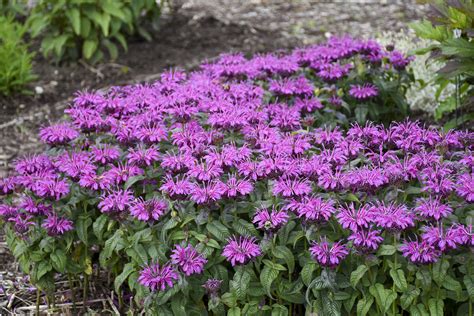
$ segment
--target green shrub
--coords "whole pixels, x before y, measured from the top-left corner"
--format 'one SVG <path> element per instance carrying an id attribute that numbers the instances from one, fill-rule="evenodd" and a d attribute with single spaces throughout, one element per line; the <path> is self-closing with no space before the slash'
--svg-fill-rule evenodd
<path id="1" fill-rule="evenodd" d="M 118 54 L 117 42 L 126 50 L 127 46 L 126 36 L 137 33 L 147 40 L 152 40 L 150 35 L 140 24 L 147 19 L 156 20 L 160 13 L 160 6 L 153 0 L 116 1 L 112 0 L 97 1 L 93 0 L 40 0 L 32 9 L 27 21 L 33 37 L 42 36 L 41 50 L 45 56 L 54 55 L 58 61 L 67 59 L 74 60 L 83 58 L 93 63 L 104 58 L 104 51 L 106 51 L 111 59 L 117 58 Z"/>
<path id="2" fill-rule="evenodd" d="M 474 24 L 474 0 L 444 1 L 430 0 L 433 9 L 428 20 L 410 25 L 419 37 L 426 39 L 433 40 L 434 44 L 424 49 L 418 51 L 419 54 L 431 53 L 431 58 L 437 61 L 445 62 L 445 66 L 439 70 L 437 81 L 446 86 L 450 83 L 456 84 L 456 91 L 453 96 L 454 102 L 441 103 L 436 110 L 435 117 L 440 118 L 446 114 L 454 111 L 462 106 L 466 107 L 471 102 L 474 91 L 472 84 L 474 81 L 474 43 L 472 40 Z M 468 113 L 461 117 L 460 122 L 467 121 L 474 118 L 474 113 Z"/>
<path id="3" fill-rule="evenodd" d="M 32 73 L 32 67 L 31 62 L 34 54 L 29 52 L 27 45 L 23 42 L 22 38 L 25 32 L 25 27 L 14 21 L 12 17 L 8 17 L 0 16 L 0 94 L 9 95 L 14 92 L 26 92 L 25 85 L 35 79 L 35 77 Z"/>

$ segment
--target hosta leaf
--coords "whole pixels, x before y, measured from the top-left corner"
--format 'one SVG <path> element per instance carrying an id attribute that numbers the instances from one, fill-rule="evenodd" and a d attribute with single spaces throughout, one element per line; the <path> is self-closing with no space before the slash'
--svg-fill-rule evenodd
<path id="1" fill-rule="evenodd" d="M 444 314 L 444 304 L 443 300 L 439 299 L 431 298 L 430 300 L 429 298 L 428 304 L 429 308 L 430 316 L 443 316 Z"/>
<path id="2" fill-rule="evenodd" d="M 272 298 L 271 291 L 271 287 L 274 280 L 278 277 L 279 273 L 279 271 L 275 269 L 265 266 L 262 270 L 260 276 L 260 281 L 267 294 Z"/>
<path id="3" fill-rule="evenodd" d="M 407 290 L 408 286 L 405 276 L 404 271 L 400 269 L 395 270 L 393 269 L 390 270 L 390 275 L 392 278 L 396 287 L 398 288 L 400 292 L 404 292 Z"/>
<path id="4" fill-rule="evenodd" d="M 359 265 L 357 269 L 352 272 L 350 278 L 350 282 L 353 288 L 355 288 L 361 279 L 369 269 L 366 265 Z"/>
<path id="5" fill-rule="evenodd" d="M 273 255 L 277 258 L 282 259 L 285 261 L 289 271 L 289 273 L 293 273 L 295 265 L 295 262 L 293 254 L 290 249 L 285 246 L 276 246 L 273 251 Z"/>
<path id="6" fill-rule="evenodd" d="M 374 298 L 371 296 L 367 297 L 364 297 L 358 301 L 357 306 L 357 316 L 366 316 L 370 309 L 374 301 Z"/>
<path id="7" fill-rule="evenodd" d="M 120 288 L 121 286 L 132 272 L 134 272 L 134 267 L 133 263 L 127 263 L 124 267 L 121 273 L 115 278 L 114 282 L 114 286 L 116 293 L 119 293 L 120 292 Z"/>

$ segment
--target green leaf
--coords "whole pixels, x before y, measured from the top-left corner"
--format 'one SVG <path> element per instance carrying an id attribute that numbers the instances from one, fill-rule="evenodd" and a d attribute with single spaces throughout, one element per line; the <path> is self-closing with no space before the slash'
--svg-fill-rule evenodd
<path id="1" fill-rule="evenodd" d="M 454 292 L 456 292 L 457 296 L 460 297 L 461 295 L 462 290 L 462 286 L 461 283 L 450 276 L 448 275 L 446 275 L 442 284 L 442 285 L 444 288 Z"/>
<path id="2" fill-rule="evenodd" d="M 310 284 L 313 278 L 312 279 L 313 272 L 314 272 L 316 268 L 316 264 L 314 262 L 308 261 L 303 267 L 301 273 L 301 277 L 303 282 L 307 287 Z"/>
<path id="3" fill-rule="evenodd" d="M 407 291 L 408 285 L 405 276 L 404 271 L 400 269 L 396 270 L 392 269 L 390 271 L 390 275 L 392 278 L 396 287 L 397 287 L 400 292 L 404 292 Z"/>
<path id="4" fill-rule="evenodd" d="M 142 180 L 146 178 L 145 177 L 144 175 L 139 175 L 131 177 L 125 182 L 124 189 L 126 190 L 130 188 L 131 186 L 137 182 Z"/>
<path id="5" fill-rule="evenodd" d="M 70 21 L 71 24 L 76 35 L 77 33 L 77 35 L 81 34 L 81 18 L 80 13 L 78 9 L 73 7 L 74 8 L 71 8 L 66 11 L 66 15 Z"/>
<path id="6" fill-rule="evenodd" d="M 66 253 L 62 249 L 58 248 L 52 253 L 50 255 L 51 262 L 54 269 L 61 273 L 64 273 L 66 269 L 67 259 Z"/>
<path id="7" fill-rule="evenodd" d="M 463 280 L 470 298 L 473 299 L 474 297 L 474 277 L 471 275 L 465 275 Z"/>
<path id="8" fill-rule="evenodd" d="M 287 308 L 288 307 L 279 304 L 273 304 L 271 307 L 271 316 L 286 316 L 290 313 L 289 312 Z"/>
<path id="9" fill-rule="evenodd" d="M 123 283 L 124 282 L 125 282 L 130 274 L 135 271 L 135 269 L 133 263 L 126 263 L 121 273 L 116 277 L 114 282 L 114 286 L 116 293 L 120 295 L 120 288 Z"/>
<path id="10" fill-rule="evenodd" d="M 411 306 L 409 311 L 411 316 L 430 316 L 423 304 L 419 303 L 421 304 L 413 305 Z"/>
<path id="11" fill-rule="evenodd" d="M 91 22 L 87 17 L 83 16 L 81 19 L 81 27 L 80 34 L 82 38 L 88 38 L 90 33 L 91 27 Z"/>
<path id="12" fill-rule="evenodd" d="M 241 235 L 244 236 L 258 236 L 259 234 L 258 232 L 252 224 L 244 220 L 239 218 L 237 221 L 233 222 L 232 226 L 235 230 L 237 232 Z"/>
<path id="13" fill-rule="evenodd" d="M 357 302 L 357 316 L 366 316 L 370 309 L 374 301 L 374 299 L 372 296 L 366 297 L 365 296 Z"/>
<path id="14" fill-rule="evenodd" d="M 45 274 L 52 270 L 52 266 L 49 261 L 42 261 L 38 264 L 37 268 L 36 279 L 37 280 L 41 279 Z"/>
<path id="15" fill-rule="evenodd" d="M 108 215 L 104 214 L 102 214 L 97 218 L 93 224 L 93 231 L 95 235 L 98 239 L 100 241 L 102 241 L 103 235 L 105 231 L 104 230 L 109 218 Z"/>
<path id="16" fill-rule="evenodd" d="M 371 286 L 370 286 L 369 290 L 370 294 L 374 297 L 377 304 L 382 312 L 385 313 L 388 311 L 391 306 L 392 302 L 396 299 L 397 295 L 394 291 L 387 289 L 385 289 L 383 285 L 379 283 L 376 284 Z"/>
<path id="17" fill-rule="evenodd" d="M 400 299 L 401 307 L 405 310 L 406 310 L 414 303 L 416 298 L 420 295 L 421 292 L 420 289 L 416 288 L 413 287 L 411 290 L 407 291 L 401 295 Z"/>
<path id="18" fill-rule="evenodd" d="M 76 222 L 76 231 L 79 238 L 85 245 L 89 245 L 88 234 L 88 229 L 90 225 L 91 227 L 92 221 L 92 220 L 88 214 L 84 215 L 80 215 L 77 221 Z"/>
<path id="19" fill-rule="evenodd" d="M 273 251 L 273 255 L 277 258 L 282 259 L 285 261 L 288 268 L 289 273 L 293 273 L 295 265 L 295 262 L 293 254 L 290 249 L 285 246 L 276 246 Z"/>
<path id="20" fill-rule="evenodd" d="M 235 291 L 237 295 L 238 299 L 240 299 L 244 300 L 248 290 L 251 278 L 251 276 L 249 272 L 245 268 L 241 267 L 240 266 L 234 276 L 233 280 L 230 283 L 231 290 Z"/>
<path id="21" fill-rule="evenodd" d="M 227 227 L 223 225 L 220 221 L 213 221 L 207 224 L 207 230 L 215 237 L 220 241 L 226 241 L 226 240 L 230 235 L 230 233 Z"/>
<path id="22" fill-rule="evenodd" d="M 126 22 L 126 18 L 124 13 L 123 12 L 120 7 L 120 2 L 105 2 L 105 0 L 102 4 L 102 9 L 106 12 L 113 16 L 117 17 L 123 21 Z"/>
<path id="23" fill-rule="evenodd" d="M 431 298 L 430 300 L 429 298 L 428 304 L 429 308 L 430 316 L 443 316 L 444 314 L 444 304 L 443 300 L 439 299 Z"/>
<path id="24" fill-rule="evenodd" d="M 396 251 L 396 250 L 395 246 L 391 245 L 381 245 L 378 251 L 377 252 L 377 256 L 388 256 L 393 255 Z"/>
<path id="25" fill-rule="evenodd" d="M 241 314 L 241 309 L 238 307 L 234 307 L 230 309 L 229 309 L 227 313 L 227 316 L 240 316 Z"/>
<path id="26" fill-rule="evenodd" d="M 275 269 L 273 269 L 267 266 L 265 266 L 262 270 L 260 276 L 260 281 L 267 294 L 272 298 L 271 291 L 271 286 L 274 280 L 278 277 L 279 273 L 279 271 Z"/>
<path id="27" fill-rule="evenodd" d="M 82 53 L 85 59 L 90 59 L 94 53 L 97 49 L 98 44 L 96 40 L 93 40 L 89 39 L 85 41 L 82 48 Z"/>
<path id="28" fill-rule="evenodd" d="M 433 264 L 432 273 L 433 280 L 440 286 L 442 286 L 448 269 L 449 267 L 449 263 L 446 259 L 442 259 Z"/>
<path id="29" fill-rule="evenodd" d="M 354 289 L 357 285 L 361 279 L 369 269 L 366 265 L 359 265 L 356 270 L 354 270 L 351 274 L 350 279 L 350 283 Z"/>

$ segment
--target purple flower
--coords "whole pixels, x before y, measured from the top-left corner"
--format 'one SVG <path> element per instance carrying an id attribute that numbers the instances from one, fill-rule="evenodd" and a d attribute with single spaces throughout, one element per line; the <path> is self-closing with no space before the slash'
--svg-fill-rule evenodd
<path id="1" fill-rule="evenodd" d="M 175 178 L 168 176 L 165 181 L 160 188 L 162 192 L 167 194 L 171 199 L 184 199 L 189 194 L 193 191 L 193 183 L 184 178 L 183 179 Z"/>
<path id="2" fill-rule="evenodd" d="M 349 91 L 349 95 L 356 99 L 361 100 L 366 100 L 374 97 L 378 95 L 378 89 L 375 85 L 367 83 L 363 85 L 352 85 Z"/>
<path id="3" fill-rule="evenodd" d="M 43 222 L 42 227 L 46 229 L 49 236 L 56 236 L 63 235 L 64 233 L 68 231 L 73 230 L 74 226 L 72 221 L 68 219 L 59 217 L 58 216 L 54 214 L 50 214 Z"/>
<path id="4" fill-rule="evenodd" d="M 352 240 L 355 247 L 359 248 L 363 251 L 375 251 L 379 246 L 379 245 L 384 239 L 379 235 L 381 231 L 369 229 L 367 230 L 362 229 L 352 233 L 348 238 L 348 240 Z"/>
<path id="5" fill-rule="evenodd" d="M 441 254 L 441 252 L 435 248 L 435 246 L 426 241 L 419 242 L 417 241 L 411 241 L 403 243 L 399 248 L 402 252 L 403 256 L 409 259 L 412 263 L 419 264 L 427 264 L 436 262 Z"/>
<path id="6" fill-rule="evenodd" d="M 395 230 L 399 231 L 404 230 L 415 225 L 413 212 L 412 214 L 405 205 L 397 205 L 393 203 L 387 205 L 383 202 L 379 202 L 372 208 L 373 214 L 373 221 L 378 225 L 386 229 Z"/>
<path id="7" fill-rule="evenodd" d="M 293 199 L 287 204 L 285 208 L 292 211 L 296 213 L 298 217 L 303 218 L 308 221 L 328 221 L 332 215 L 335 211 L 334 205 L 334 201 L 330 200 L 324 200 L 320 197 L 305 196 L 301 199 Z"/>
<path id="8" fill-rule="evenodd" d="M 204 266 L 208 261 L 200 254 L 190 245 L 183 248 L 179 245 L 176 245 L 174 250 L 172 251 L 171 260 L 172 263 L 178 265 L 182 269 L 186 276 L 189 276 L 193 274 L 200 274 L 203 272 Z"/>
<path id="9" fill-rule="evenodd" d="M 353 203 L 345 207 L 341 208 L 339 212 L 336 217 L 343 228 L 346 229 L 348 228 L 354 232 L 356 232 L 363 228 L 368 228 L 370 223 L 374 221 L 375 216 L 373 212 L 373 208 L 369 205 L 364 205 L 357 209 L 355 208 Z"/>
<path id="10" fill-rule="evenodd" d="M 155 291 L 159 290 L 161 291 L 165 291 L 167 287 L 174 287 L 174 281 L 179 279 L 178 273 L 168 264 L 161 266 L 157 263 L 153 263 L 146 266 L 141 270 L 139 275 L 138 282 L 142 285 L 149 288 L 151 291 Z"/>
<path id="11" fill-rule="evenodd" d="M 331 245 L 328 241 L 324 239 L 317 243 L 315 241 L 309 249 L 312 256 L 320 265 L 332 268 L 339 265 L 340 261 L 344 259 L 349 253 L 349 251 L 345 245 L 341 244 L 341 242 L 336 242 Z"/>
<path id="12" fill-rule="evenodd" d="M 293 179 L 286 177 L 282 177 L 275 181 L 273 189 L 273 194 L 278 195 L 285 197 L 292 197 L 306 195 L 312 192 L 311 184 L 308 180 L 304 179 Z"/>
<path id="13" fill-rule="evenodd" d="M 62 145 L 67 143 L 75 139 L 79 136 L 79 133 L 68 124 L 66 123 L 60 123 L 52 125 L 42 128 L 39 133 L 41 141 L 49 145 Z"/>
<path id="14" fill-rule="evenodd" d="M 256 224 L 259 229 L 263 229 L 272 231 L 276 231 L 288 222 L 289 217 L 286 212 L 281 210 L 279 211 L 274 208 L 270 211 L 267 209 L 261 209 L 256 212 L 253 218 L 253 223 Z"/>
<path id="15" fill-rule="evenodd" d="M 139 146 L 136 148 L 129 149 L 129 152 L 127 156 L 129 164 L 132 165 L 145 166 L 149 166 L 154 162 L 159 160 L 160 156 L 160 155 L 157 148 L 152 146 L 153 147 L 150 147 L 146 148 L 142 146 Z"/>
<path id="16" fill-rule="evenodd" d="M 206 204 L 214 202 L 219 201 L 226 192 L 226 188 L 225 184 L 220 181 L 216 180 L 217 181 L 213 181 L 201 184 L 193 183 L 191 189 L 191 199 L 198 204 Z"/>
<path id="17" fill-rule="evenodd" d="M 21 235 L 27 233 L 32 226 L 37 226 L 32 215 L 26 214 L 18 213 L 13 216 L 8 218 L 8 221 L 14 223 L 14 228 L 17 233 Z"/>
<path id="18" fill-rule="evenodd" d="M 251 182 L 244 179 L 238 179 L 235 177 L 230 177 L 225 184 L 226 186 L 226 190 L 225 195 L 230 198 L 233 197 L 242 196 L 247 195 L 252 192 L 254 188 L 252 183 Z"/>
<path id="19" fill-rule="evenodd" d="M 207 292 L 211 297 L 217 295 L 217 293 L 219 290 L 223 281 L 222 280 L 214 279 L 209 279 L 201 286 L 206 289 Z"/>
<path id="20" fill-rule="evenodd" d="M 91 156 L 94 161 L 98 163 L 103 164 L 114 162 L 116 160 L 120 157 L 120 152 L 118 148 L 116 147 L 105 144 L 101 144 L 103 145 L 93 146 L 91 147 L 91 151 L 92 155 Z"/>
<path id="21" fill-rule="evenodd" d="M 452 212 L 452 208 L 448 205 L 441 203 L 440 197 L 434 197 L 430 196 L 429 198 L 422 198 L 417 201 L 417 205 L 415 211 L 422 216 L 426 218 L 432 218 L 438 221 L 440 219 L 449 216 Z"/>
<path id="22" fill-rule="evenodd" d="M 115 191 L 111 191 L 101 196 L 101 202 L 99 202 L 98 206 L 101 212 L 103 213 L 122 212 L 129 208 L 132 203 L 134 199 L 132 192 L 128 190 L 117 190 Z"/>
<path id="23" fill-rule="evenodd" d="M 453 249 L 457 248 L 457 241 L 459 241 L 459 236 L 457 231 L 450 229 L 446 230 L 441 226 L 431 226 L 427 227 L 425 226 L 420 229 L 424 232 L 421 236 L 422 241 L 425 241 L 432 245 L 436 246 L 439 250 L 444 251 L 448 249 Z"/>
<path id="24" fill-rule="evenodd" d="M 414 56 L 405 57 L 400 51 L 395 50 L 390 53 L 389 60 L 395 69 L 400 70 L 404 70 L 409 63 L 413 60 L 414 60 Z"/>
<path id="25" fill-rule="evenodd" d="M 131 204 L 130 209 L 130 214 L 134 217 L 141 221 L 157 220 L 167 211 L 168 207 L 167 203 L 165 201 L 156 199 L 155 198 L 148 200 L 144 200 L 140 197 Z"/>
<path id="26" fill-rule="evenodd" d="M 470 202 L 474 202 L 474 174 L 472 173 L 466 173 L 459 176 L 457 185 L 456 190 L 457 194 L 462 197 L 467 201 Z"/>
<path id="27" fill-rule="evenodd" d="M 234 267 L 237 264 L 244 264 L 248 263 L 251 259 L 261 255 L 262 254 L 261 250 L 254 237 L 247 237 L 241 236 L 238 238 L 234 236 L 228 240 L 226 245 L 224 247 L 222 254 Z"/>
<path id="28" fill-rule="evenodd" d="M 41 180 L 37 182 L 34 188 L 34 192 L 40 197 L 47 198 L 54 198 L 59 201 L 64 196 L 68 195 L 69 191 L 69 184 L 64 180 L 54 179 L 49 179 L 45 180 Z"/>
<path id="29" fill-rule="evenodd" d="M 114 182 L 113 176 L 109 173 L 106 172 L 102 174 L 97 174 L 95 172 L 89 173 L 88 173 L 80 175 L 79 184 L 82 187 L 88 188 L 97 191 L 100 190 L 98 189 L 103 190 L 110 189 Z"/>
<path id="30" fill-rule="evenodd" d="M 12 193 L 17 185 L 17 178 L 12 176 L 13 177 L 0 178 L 0 195 L 5 194 L 5 195 L 8 194 Z"/>

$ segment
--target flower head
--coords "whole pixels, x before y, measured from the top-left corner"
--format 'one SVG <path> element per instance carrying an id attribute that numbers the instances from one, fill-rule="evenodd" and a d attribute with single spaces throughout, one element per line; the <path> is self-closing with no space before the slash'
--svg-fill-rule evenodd
<path id="1" fill-rule="evenodd" d="M 72 221 L 68 219 L 59 217 L 58 216 L 54 214 L 50 214 L 44 221 L 42 225 L 42 227 L 46 229 L 48 233 L 48 235 L 53 236 L 63 235 L 66 232 L 72 230 L 74 226 Z"/>
<path id="2" fill-rule="evenodd" d="M 339 265 L 340 261 L 344 259 L 349 253 L 349 251 L 345 245 L 340 242 L 336 242 L 331 245 L 327 240 L 323 239 L 319 243 L 315 242 L 312 245 L 309 249 L 312 256 L 320 265 L 330 267 L 334 267 Z"/>
<path id="3" fill-rule="evenodd" d="M 242 236 L 238 237 L 234 237 L 230 238 L 227 243 L 223 250 L 222 255 L 234 266 L 237 264 L 244 264 L 248 263 L 251 259 L 261 255 L 261 250 L 254 237 L 246 237 Z"/>
<path id="4" fill-rule="evenodd" d="M 378 95 L 378 89 L 375 85 L 366 83 L 368 84 L 360 85 L 352 85 L 349 91 L 349 95 L 359 100 L 366 100 L 374 97 Z"/>
<path id="5" fill-rule="evenodd" d="M 153 263 L 146 266 L 141 270 L 139 275 L 138 282 L 142 285 L 149 288 L 150 290 L 155 291 L 159 290 L 161 291 L 165 291 L 167 287 L 174 287 L 174 281 L 179 279 L 178 273 L 168 264 L 161 266 L 157 263 Z"/>
<path id="6" fill-rule="evenodd" d="M 200 254 L 190 245 L 183 247 L 177 244 L 172 252 L 171 258 L 171 262 L 179 266 L 187 276 L 194 274 L 199 274 L 203 272 L 204 266 L 208 261 Z"/>
<path id="7" fill-rule="evenodd" d="M 256 212 L 253 218 L 253 223 L 256 224 L 259 229 L 263 229 L 267 230 L 276 231 L 288 222 L 289 217 L 286 211 L 281 210 L 279 211 L 274 208 L 270 211 L 267 209 L 261 209 Z"/>

